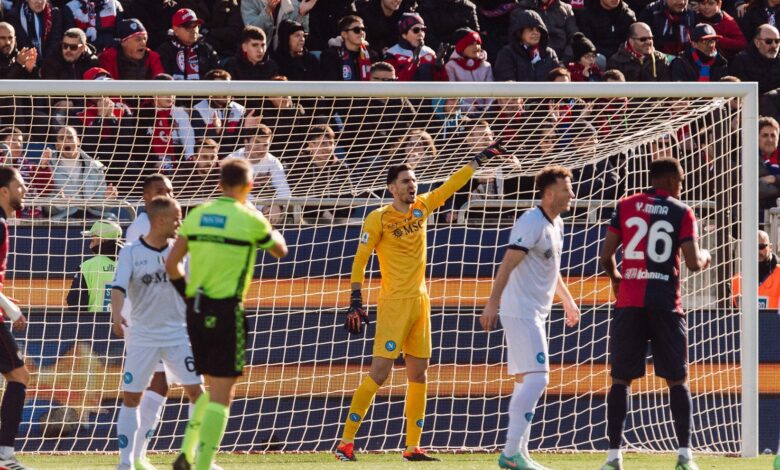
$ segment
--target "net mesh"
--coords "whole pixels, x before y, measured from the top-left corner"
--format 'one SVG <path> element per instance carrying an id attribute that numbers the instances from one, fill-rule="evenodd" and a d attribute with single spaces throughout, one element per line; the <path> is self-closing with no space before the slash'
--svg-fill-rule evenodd
<path id="1" fill-rule="evenodd" d="M 222 449 L 230 451 L 306 451 L 331 449 L 339 435 L 352 393 L 370 365 L 373 325 L 363 338 L 347 338 L 339 312 L 348 302 L 349 274 L 364 215 L 388 201 L 384 183 L 388 167 L 405 162 L 414 167 L 422 193 L 435 187 L 498 136 L 503 138 L 511 156 L 493 161 L 428 220 L 428 285 L 432 304 L 433 344 L 423 445 L 440 449 L 494 449 L 503 443 L 513 379 L 506 374 L 503 332 L 482 333 L 476 319 L 489 294 L 511 225 L 522 212 L 536 203 L 532 174 L 550 163 L 574 168 L 575 205 L 566 219 L 562 272 L 584 315 L 579 328 L 564 328 L 562 311 L 554 309 L 548 325 L 551 366 L 550 385 L 537 410 L 530 446 L 533 450 L 606 449 L 605 396 L 609 386 L 607 349 L 611 294 L 609 283 L 597 266 L 598 250 L 616 199 L 648 186 L 647 168 L 653 157 L 676 156 L 687 170 L 682 199 L 696 209 L 702 246 L 713 252 L 714 266 L 701 273 L 682 273 L 683 302 L 688 314 L 691 391 L 694 397 L 693 448 L 730 454 L 740 451 L 740 317 L 732 301 L 732 279 L 738 268 L 740 185 L 740 100 L 736 98 L 584 98 L 250 97 L 108 96 L 0 96 L 0 118 L 6 163 L 19 167 L 30 185 L 28 205 L 11 224 L 11 260 L 5 290 L 30 313 L 30 326 L 17 336 L 32 374 L 20 442 L 24 451 L 116 450 L 114 421 L 120 394 L 123 342 L 111 334 L 107 300 L 92 308 L 71 277 L 91 254 L 81 233 L 96 218 L 116 218 L 126 226 L 140 207 L 142 178 L 158 171 L 170 176 L 178 202 L 188 208 L 217 194 L 218 161 L 229 156 L 249 159 L 257 173 L 252 199 L 283 232 L 292 254 L 278 263 L 260 255 L 247 301 L 249 320 L 246 371 L 240 381 Z M 666 452 L 677 447 L 664 383 L 650 372 L 635 382 L 625 434 L 630 448 Z M 399 363 L 362 424 L 357 447 L 370 450 L 396 449 L 403 446 L 405 375 Z M 149 448 L 160 451 L 176 450 L 188 415 L 180 387 L 172 386 L 161 424 Z M 375 259 L 369 265 L 364 297 L 373 311 L 380 279 Z"/>

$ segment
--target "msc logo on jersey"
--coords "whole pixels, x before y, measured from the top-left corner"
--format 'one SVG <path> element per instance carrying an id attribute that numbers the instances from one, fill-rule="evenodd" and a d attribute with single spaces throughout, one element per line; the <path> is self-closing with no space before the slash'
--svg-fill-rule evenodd
<path id="1" fill-rule="evenodd" d="M 528 412 L 527 411 L 524 416 L 527 421 L 530 422 L 531 422 L 534 416 L 534 413 Z"/>
<path id="2" fill-rule="evenodd" d="M 360 243 L 364 244 L 368 243 L 369 239 L 369 233 L 367 232 L 363 232 L 361 235 L 360 239 Z"/>
<path id="3" fill-rule="evenodd" d="M 424 423 L 424 420 L 422 419 L 420 419 L 416 421 L 416 423 L 417 427 L 422 428 Z"/>
<path id="4" fill-rule="evenodd" d="M 543 352 L 539 352 L 536 356 L 536 359 L 538 363 L 543 364 L 545 363 L 545 355 Z"/>
<path id="5" fill-rule="evenodd" d="M 221 215 L 209 214 L 202 214 L 200 221 L 200 227 L 211 227 L 223 229 L 225 228 L 226 221 L 226 217 Z"/>
<path id="6" fill-rule="evenodd" d="M 423 212 L 419 209 L 414 209 L 413 212 L 413 216 L 417 218 L 419 218 L 423 217 Z"/>
<path id="7" fill-rule="evenodd" d="M 400 228 L 398 228 L 393 231 L 393 235 L 398 238 L 402 237 L 402 236 L 411 234 L 419 231 L 423 229 L 423 220 L 418 219 L 409 223 L 405 225 Z"/>
<path id="8" fill-rule="evenodd" d="M 123 380 L 125 384 L 129 384 L 133 381 L 133 377 L 132 373 L 128 372 L 125 372 L 123 376 Z"/>
<path id="9" fill-rule="evenodd" d="M 349 419 L 354 422 L 359 422 L 360 420 L 360 415 L 356 413 L 352 413 L 349 415 Z"/>
<path id="10" fill-rule="evenodd" d="M 386 342 L 385 346 L 386 350 L 393 352 L 397 347 L 396 343 L 394 341 L 390 340 Z"/>

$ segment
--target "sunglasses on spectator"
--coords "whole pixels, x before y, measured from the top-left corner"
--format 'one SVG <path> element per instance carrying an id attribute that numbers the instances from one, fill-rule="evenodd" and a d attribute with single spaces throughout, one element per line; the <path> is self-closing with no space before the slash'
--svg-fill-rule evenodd
<path id="1" fill-rule="evenodd" d="M 758 245 L 758 249 L 761 250 L 765 249 L 770 245 L 767 243 L 759 243 Z"/>
<path id="2" fill-rule="evenodd" d="M 350 31 L 356 34 L 359 34 L 366 31 L 366 28 L 362 26 L 353 26 L 355 27 L 345 29 L 344 31 L 346 32 Z"/>
<path id="3" fill-rule="evenodd" d="M 776 39 L 770 38 L 760 38 L 761 41 L 766 45 L 780 44 L 780 38 Z"/>
<path id="4" fill-rule="evenodd" d="M 425 27 L 414 26 L 409 30 L 415 34 L 419 34 L 420 32 L 424 32 L 428 29 Z"/>
<path id="5" fill-rule="evenodd" d="M 192 23 L 188 23 L 181 25 L 181 27 L 187 30 L 194 30 L 194 29 L 199 27 L 200 25 L 199 23 L 195 22 L 190 22 Z"/>
<path id="6" fill-rule="evenodd" d="M 62 49 L 66 50 L 77 51 L 81 45 L 82 44 L 76 44 L 62 43 Z"/>
<path id="7" fill-rule="evenodd" d="M 631 38 L 633 39 L 640 42 L 648 42 L 653 40 L 653 37 L 634 37 L 636 38 Z"/>

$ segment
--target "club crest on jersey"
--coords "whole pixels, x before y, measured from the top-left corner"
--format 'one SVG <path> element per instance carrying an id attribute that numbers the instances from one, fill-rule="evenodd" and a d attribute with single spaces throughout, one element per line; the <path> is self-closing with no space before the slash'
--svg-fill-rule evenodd
<path id="1" fill-rule="evenodd" d="M 133 377 L 132 373 L 128 372 L 125 372 L 123 376 L 123 380 L 125 384 L 129 384 L 133 381 Z"/>
<path id="2" fill-rule="evenodd" d="M 360 420 L 360 415 L 356 413 L 352 413 L 349 415 L 349 419 L 354 422 L 359 422 Z"/>
<path id="3" fill-rule="evenodd" d="M 364 244 L 368 243 L 369 239 L 369 233 L 367 232 L 363 232 L 361 235 L 360 239 L 360 243 Z"/>
<path id="4" fill-rule="evenodd" d="M 424 420 L 422 419 L 420 419 L 416 421 L 416 423 L 417 427 L 422 428 L 424 423 Z"/>
<path id="5" fill-rule="evenodd" d="M 391 352 L 395 350 L 397 346 L 395 342 L 391 340 L 389 341 L 387 341 L 385 345 L 386 350 L 391 351 Z"/>
<path id="6" fill-rule="evenodd" d="M 536 355 L 536 359 L 538 363 L 543 364 L 545 363 L 545 356 L 544 352 L 540 352 Z"/>
<path id="7" fill-rule="evenodd" d="M 414 209 L 413 212 L 413 216 L 417 218 L 419 218 L 423 216 L 423 212 L 419 209 Z"/>

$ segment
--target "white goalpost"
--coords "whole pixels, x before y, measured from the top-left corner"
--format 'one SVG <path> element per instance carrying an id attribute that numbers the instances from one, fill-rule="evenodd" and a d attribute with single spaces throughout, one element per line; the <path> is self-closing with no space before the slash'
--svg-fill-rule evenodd
<path id="1" fill-rule="evenodd" d="M 495 450 L 503 441 L 512 379 L 506 373 L 503 331 L 482 333 L 476 320 L 488 296 L 513 220 L 537 202 L 531 176 L 546 165 L 559 163 L 574 169 L 577 198 L 567 216 L 562 271 L 584 314 L 580 328 L 565 328 L 561 311 L 555 307 L 549 321 L 551 380 L 532 426 L 531 449 L 549 451 L 594 451 L 606 449 L 606 394 L 609 388 L 608 337 L 613 298 L 609 282 L 598 266 L 598 253 L 612 209 L 619 198 L 647 187 L 650 160 L 675 155 L 687 171 L 681 199 L 696 211 L 702 246 L 713 253 L 713 267 L 698 273 L 681 272 L 683 304 L 688 316 L 690 383 L 694 406 L 692 446 L 697 451 L 752 457 L 758 455 L 759 384 L 757 278 L 758 182 L 758 92 L 754 83 L 405 83 L 150 81 L 4 81 L 0 97 L 0 141 L 6 164 L 18 165 L 30 184 L 29 209 L 11 222 L 11 252 L 4 293 L 19 300 L 31 323 L 17 338 L 32 374 L 19 442 L 22 452 L 116 451 L 114 419 L 121 394 L 122 341 L 110 333 L 110 313 L 102 306 L 91 308 L 70 279 L 91 254 L 81 233 L 98 218 L 115 218 L 126 227 L 142 208 L 140 180 L 159 170 L 171 178 L 176 199 L 187 209 L 217 194 L 218 160 L 230 155 L 249 159 L 257 174 L 252 202 L 283 232 L 292 253 L 278 263 L 259 255 L 248 300 L 247 366 L 237 390 L 222 450 L 241 452 L 284 451 L 330 451 L 337 439 L 353 392 L 370 364 L 374 322 L 363 337 L 348 337 L 342 326 L 349 295 L 349 274 L 364 215 L 387 200 L 384 177 L 390 166 L 406 162 L 414 166 L 422 193 L 438 185 L 495 137 L 503 137 L 512 156 L 492 162 L 428 221 L 428 286 L 432 303 L 433 347 L 423 445 L 441 450 Z M 665 385 L 648 367 L 648 376 L 634 382 L 626 429 L 628 448 L 656 453 L 676 449 Z M 363 423 L 356 446 L 369 451 L 399 449 L 403 438 L 405 375 L 396 367 Z M 150 451 L 177 450 L 188 416 L 181 389 L 173 384 Z M 367 267 L 367 303 L 373 321 L 380 273 L 375 259 Z M 68 143 L 65 129 L 73 129 L 78 142 Z M 75 172 L 73 159 L 90 163 Z M 742 302 L 732 286 L 738 277 Z"/>

